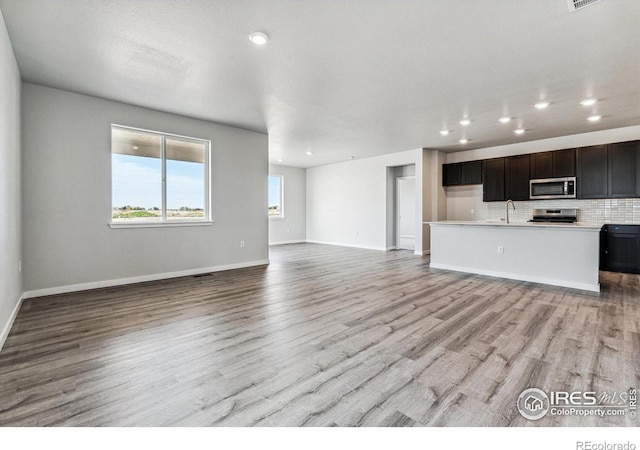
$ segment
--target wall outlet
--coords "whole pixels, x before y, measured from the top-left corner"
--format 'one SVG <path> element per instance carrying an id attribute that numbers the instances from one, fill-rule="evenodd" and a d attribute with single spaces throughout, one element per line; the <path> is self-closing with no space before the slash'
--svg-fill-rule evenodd
<path id="1" fill-rule="evenodd" d="M 289 233 L 290 232 L 290 228 L 288 227 L 287 226 L 286 232 Z"/>
<path id="2" fill-rule="evenodd" d="M 497 249 L 497 253 L 500 254 L 504 254 L 504 247 L 502 246 L 498 246 Z"/>
<path id="3" fill-rule="evenodd" d="M 18 267 L 20 274 L 22 271 L 22 262 L 23 261 L 19 260 Z"/>
<path id="4" fill-rule="evenodd" d="M 245 241 L 240 241 L 240 247 L 243 248 L 245 247 Z"/>
<path id="5" fill-rule="evenodd" d="M 473 215 L 475 214 L 475 210 L 474 209 L 470 209 L 470 214 Z"/>

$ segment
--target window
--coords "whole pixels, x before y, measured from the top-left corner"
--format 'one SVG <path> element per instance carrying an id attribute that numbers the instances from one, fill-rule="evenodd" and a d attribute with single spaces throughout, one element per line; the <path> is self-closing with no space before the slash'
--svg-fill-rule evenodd
<path id="1" fill-rule="evenodd" d="M 199 139 L 178 136 L 112 125 L 112 225 L 126 224 L 137 225 L 153 225 L 206 222 L 210 221 L 209 194 L 209 164 L 210 142 Z"/>
<path id="2" fill-rule="evenodd" d="M 284 218 L 283 209 L 283 177 L 280 175 L 269 175 L 268 180 L 268 214 L 270 218 Z"/>

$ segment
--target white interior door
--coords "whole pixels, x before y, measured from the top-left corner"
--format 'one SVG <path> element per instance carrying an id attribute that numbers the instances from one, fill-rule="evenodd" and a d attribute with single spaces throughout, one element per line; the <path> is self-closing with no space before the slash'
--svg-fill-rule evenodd
<path id="1" fill-rule="evenodd" d="M 398 249 L 415 250 L 415 177 L 397 177 L 396 190 L 397 200 L 396 204 L 397 208 L 396 222 L 397 238 L 396 240 Z"/>

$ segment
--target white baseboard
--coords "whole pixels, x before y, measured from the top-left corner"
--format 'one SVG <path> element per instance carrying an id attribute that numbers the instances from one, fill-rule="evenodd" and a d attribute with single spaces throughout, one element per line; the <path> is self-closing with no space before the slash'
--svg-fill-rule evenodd
<path id="1" fill-rule="evenodd" d="M 269 259 L 246 262 L 211 267 L 192 269 L 181 271 L 147 275 L 134 277 L 108 280 L 78 284 L 49 288 L 27 291 L 23 295 L 24 299 L 88 290 L 109 287 L 166 279 L 223 271 L 269 264 Z"/>
<path id="2" fill-rule="evenodd" d="M 366 246 L 358 245 L 343 243 L 332 242 L 312 240 L 308 240 L 305 242 L 309 243 L 338 246 L 344 247 L 364 249 L 370 250 L 385 251 L 387 250 L 386 247 L 380 247 Z"/>
<path id="3" fill-rule="evenodd" d="M 370 250 L 385 251 L 398 250 L 397 246 L 383 247 L 379 247 L 356 245 L 352 244 L 340 243 L 324 241 L 310 240 L 304 242 L 310 243 L 326 245 L 340 246 L 344 247 L 365 249 Z M 428 250 L 424 252 L 417 251 L 413 252 L 417 255 L 427 255 L 431 253 Z"/>
<path id="4" fill-rule="evenodd" d="M 430 251 L 428 250 L 424 251 L 414 250 L 414 254 L 420 256 L 429 255 L 430 253 Z M 387 247 L 387 251 L 394 250 L 398 250 L 400 249 L 396 246 L 390 246 L 392 247 Z"/>
<path id="5" fill-rule="evenodd" d="M 9 334 L 15 320 L 22 304 L 23 303 L 24 295 L 20 297 L 11 314 L 0 335 L 0 351 L 1 351 L 6 340 Z"/>
<path id="6" fill-rule="evenodd" d="M 600 292 L 600 284 L 598 283 L 594 284 L 570 281 L 563 281 L 542 277 L 532 276 L 480 269 L 453 265 L 433 263 L 433 262 L 429 264 L 431 268 L 448 270 L 460 272 L 469 273 L 516 280 L 543 284 L 570 288 L 584 290 L 594 292 Z"/>
<path id="7" fill-rule="evenodd" d="M 308 242 L 305 240 L 292 240 L 288 241 L 281 241 L 271 242 L 270 241 L 269 246 L 282 245 L 293 244 L 304 243 Z"/>

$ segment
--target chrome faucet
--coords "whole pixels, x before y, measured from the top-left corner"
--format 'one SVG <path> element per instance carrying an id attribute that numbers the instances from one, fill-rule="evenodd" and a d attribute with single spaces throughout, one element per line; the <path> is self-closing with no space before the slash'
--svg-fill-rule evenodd
<path id="1" fill-rule="evenodd" d="M 512 207 L 515 212 L 516 208 L 514 202 L 510 199 L 508 200 L 507 201 L 505 206 L 506 210 L 505 209 L 506 217 L 506 224 L 509 224 L 509 205 L 510 203 Z"/>

